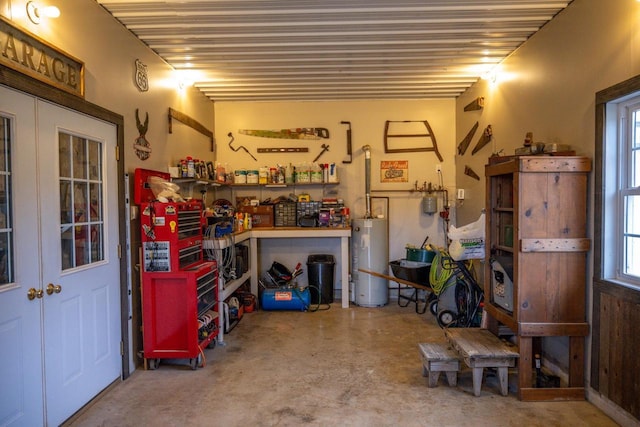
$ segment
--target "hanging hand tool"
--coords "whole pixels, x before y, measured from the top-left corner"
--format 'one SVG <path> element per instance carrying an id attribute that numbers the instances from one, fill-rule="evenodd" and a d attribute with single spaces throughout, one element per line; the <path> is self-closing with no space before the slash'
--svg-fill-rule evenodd
<path id="1" fill-rule="evenodd" d="M 477 121 L 472 128 L 467 134 L 463 140 L 460 143 L 457 148 L 459 156 L 460 155 L 464 155 L 477 129 L 479 124 Z"/>
<path id="2" fill-rule="evenodd" d="M 329 131 L 325 128 L 316 128 L 310 127 L 308 128 L 294 128 L 290 129 L 268 130 L 244 129 L 240 129 L 239 132 L 241 134 L 258 137 L 268 138 L 291 139 L 312 140 L 325 139 L 329 138 Z"/>
<path id="3" fill-rule="evenodd" d="M 310 150 L 306 147 L 272 147 L 270 148 L 258 148 L 257 151 L 259 153 L 286 153 L 303 152 L 307 152 Z"/>
<path id="4" fill-rule="evenodd" d="M 228 145 L 235 153 L 241 149 L 245 151 L 248 154 L 256 161 L 258 161 L 247 149 L 247 148 L 243 146 L 239 146 L 238 148 L 234 148 L 233 149 L 232 144 L 234 141 L 234 137 L 232 134 L 232 132 L 229 132 L 227 136 L 231 138 Z"/>
<path id="5" fill-rule="evenodd" d="M 344 164 L 348 164 L 352 163 L 352 134 L 351 125 L 350 121 L 341 121 L 341 124 L 345 124 L 348 125 L 347 134 L 347 155 L 349 156 L 349 160 L 343 160 L 342 163 Z"/>
<path id="6" fill-rule="evenodd" d="M 480 179 L 479 175 L 470 167 L 466 165 L 465 164 L 464 174 L 473 178 L 479 181 Z"/>
<path id="7" fill-rule="evenodd" d="M 472 151 L 472 155 L 473 155 L 481 149 L 491 141 L 492 135 L 492 129 L 491 125 L 488 125 L 485 129 L 482 136 L 480 138 L 476 145 Z"/>
<path id="8" fill-rule="evenodd" d="M 318 155 L 313 161 L 313 163 L 317 162 L 317 160 L 321 157 L 324 152 L 329 151 L 329 145 L 327 144 L 322 144 L 322 150 Z"/>
<path id="9" fill-rule="evenodd" d="M 443 158 L 438 150 L 436 139 L 432 129 L 427 120 L 419 121 L 410 120 L 398 121 L 391 121 L 387 120 L 385 124 L 384 135 L 384 143 L 385 153 L 395 153 L 418 152 L 433 151 L 442 163 Z M 420 139 L 425 138 L 432 143 L 432 147 L 398 148 L 389 148 L 389 140 L 397 138 L 416 138 Z M 390 128 L 393 123 L 395 128 L 396 127 L 407 129 L 407 133 L 391 133 Z M 426 129 L 426 133 L 416 130 L 416 127 L 411 124 L 414 123 L 422 123 Z"/>

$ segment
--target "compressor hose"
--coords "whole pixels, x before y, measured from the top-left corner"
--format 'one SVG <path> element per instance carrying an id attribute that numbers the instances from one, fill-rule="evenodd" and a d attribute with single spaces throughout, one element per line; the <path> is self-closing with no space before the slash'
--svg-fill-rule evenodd
<path id="1" fill-rule="evenodd" d="M 436 250 L 431 266 L 429 276 L 429 281 L 435 295 L 438 296 L 456 281 L 449 282 L 449 280 L 453 274 L 453 269 L 450 264 L 452 260 L 447 256 L 442 257 L 442 251 Z"/>

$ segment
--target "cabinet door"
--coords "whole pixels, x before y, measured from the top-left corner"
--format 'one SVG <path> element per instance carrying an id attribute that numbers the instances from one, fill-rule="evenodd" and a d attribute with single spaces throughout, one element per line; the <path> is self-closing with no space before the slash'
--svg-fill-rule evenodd
<path id="1" fill-rule="evenodd" d="M 586 233 L 586 174 L 561 172 L 555 173 L 520 173 L 519 237 L 521 241 L 518 264 L 518 276 L 520 320 L 524 322 L 585 322 L 584 290 L 586 277 L 586 252 L 569 247 L 561 248 L 563 244 L 584 238 Z"/>

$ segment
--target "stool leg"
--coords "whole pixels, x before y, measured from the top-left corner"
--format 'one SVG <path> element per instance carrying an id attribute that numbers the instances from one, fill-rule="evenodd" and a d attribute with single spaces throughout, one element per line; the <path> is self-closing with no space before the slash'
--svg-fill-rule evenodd
<path id="1" fill-rule="evenodd" d="M 508 368 L 506 367 L 498 367 L 498 375 L 500 386 L 500 391 L 503 396 L 507 396 L 508 394 Z"/>
<path id="2" fill-rule="evenodd" d="M 455 387 L 457 384 L 457 371 L 447 371 L 446 373 L 447 379 L 449 386 Z"/>
<path id="3" fill-rule="evenodd" d="M 481 387 L 483 376 L 483 368 L 479 367 L 481 368 L 474 367 L 473 369 L 472 367 L 473 385 L 474 395 L 476 396 L 480 396 Z"/>
<path id="4" fill-rule="evenodd" d="M 440 372 L 438 371 L 430 371 L 429 374 L 429 380 L 428 385 L 431 389 L 432 388 L 437 386 L 440 374 Z"/>

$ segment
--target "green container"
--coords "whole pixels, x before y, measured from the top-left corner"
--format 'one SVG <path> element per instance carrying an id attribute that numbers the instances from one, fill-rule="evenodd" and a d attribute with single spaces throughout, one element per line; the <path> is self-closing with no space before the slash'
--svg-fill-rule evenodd
<path id="1" fill-rule="evenodd" d="M 435 252 L 424 249 L 406 248 L 406 259 L 410 261 L 414 261 L 427 263 L 431 263 L 435 255 Z"/>

